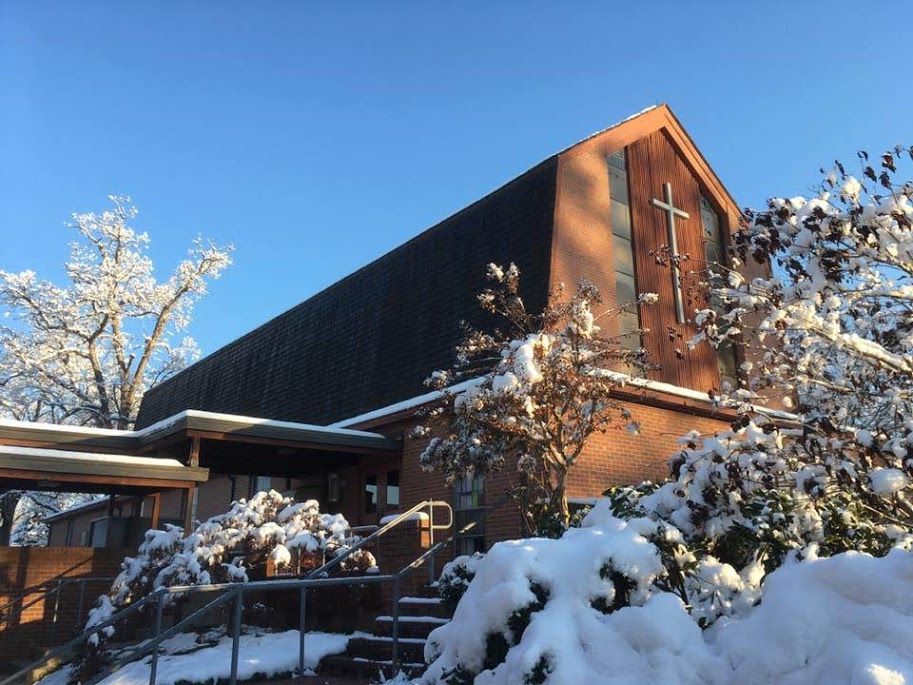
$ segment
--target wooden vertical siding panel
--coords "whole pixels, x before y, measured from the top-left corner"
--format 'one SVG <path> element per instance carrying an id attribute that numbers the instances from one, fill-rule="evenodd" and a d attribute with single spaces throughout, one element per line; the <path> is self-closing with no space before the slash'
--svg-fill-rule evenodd
<path id="1" fill-rule="evenodd" d="M 668 269 L 656 264 L 655 253 L 667 242 L 663 215 L 650 204 L 651 199 L 659 196 L 654 188 L 661 188 L 662 171 L 654 169 L 653 152 L 649 144 L 649 138 L 638 140 L 628 147 L 628 173 L 634 240 L 635 266 L 639 292 L 652 292 L 658 294 L 659 300 L 655 305 L 640 307 L 641 326 L 648 331 L 644 336 L 644 345 L 650 355 L 650 360 L 662 368 L 651 374 L 653 378 L 680 385 L 677 363 L 671 346 L 667 344 L 667 325 L 675 320 L 674 297 Z"/>
<path id="2" fill-rule="evenodd" d="M 705 344 L 689 351 L 686 344 L 698 331 L 691 321 L 695 309 L 706 306 L 698 285 L 704 265 L 704 251 L 701 232 L 700 205 L 701 187 L 673 145 L 662 131 L 657 131 L 628 146 L 628 170 L 638 287 L 640 292 L 656 292 L 661 298 L 656 305 L 641 308 L 641 324 L 651 332 L 645 336 L 645 346 L 661 369 L 653 374 L 653 378 L 677 385 L 702 390 L 720 387 L 715 354 Z M 689 213 L 690 219 L 679 218 L 676 222 L 679 254 L 689 256 L 681 265 L 683 297 L 687 322 L 681 325 L 676 321 L 671 266 L 657 264 L 655 253 L 668 243 L 666 218 L 663 212 L 651 205 L 652 198 L 662 198 L 663 183 L 671 184 L 674 205 Z"/>

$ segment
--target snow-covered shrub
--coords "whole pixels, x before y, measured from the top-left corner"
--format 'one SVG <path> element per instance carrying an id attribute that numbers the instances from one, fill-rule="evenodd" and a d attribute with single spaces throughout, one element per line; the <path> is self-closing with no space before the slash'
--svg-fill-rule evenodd
<path id="1" fill-rule="evenodd" d="M 519 271 L 514 264 L 505 269 L 492 263 L 487 274 L 494 285 L 479 296 L 483 310 L 503 320 L 506 332 L 492 334 L 472 329 L 457 349 L 454 369 L 434 372 L 427 383 L 443 391 L 444 405 L 420 411 L 426 419 L 444 415 L 449 419 L 447 429 L 439 432 L 419 427 L 414 434 L 419 437 L 433 436 L 420 458 L 424 469 L 440 471 L 449 482 L 468 473 L 482 475 L 505 467 L 517 470 L 519 484 L 511 492 L 519 503 L 528 532 L 558 536 L 567 526 L 570 517 L 566 494 L 567 477 L 592 434 L 615 428 L 636 428 L 629 411 L 617 399 L 614 393 L 621 381 L 604 370 L 624 365 L 645 369 L 644 351 L 627 351 L 619 338 L 606 335 L 599 326 L 599 320 L 638 305 L 628 301 L 601 313 L 592 309 L 601 300 L 597 287 L 582 281 L 569 300 L 554 292 L 542 314 L 528 313 L 519 294 Z M 456 394 L 451 387 L 456 381 L 471 379 Z M 656 300 L 647 293 L 640 300 L 645 305 Z"/>
<path id="2" fill-rule="evenodd" d="M 910 683 L 913 678 L 913 554 L 896 548 L 880 559 L 853 551 L 822 559 L 811 554 L 801 562 L 790 561 L 768 575 L 756 601 L 702 631 L 679 596 L 662 588 L 669 576 L 657 540 L 658 523 L 642 519 L 623 521 L 611 517 L 608 506 L 600 504 L 582 529 L 571 529 L 559 540 L 535 539 L 496 544 L 480 564 L 451 622 L 431 633 L 426 651 L 430 666 L 420 681 L 423 685 L 469 683 L 491 685 L 593 683 L 688 685 L 832 685 L 836 683 L 879 685 Z M 717 587 L 739 584 L 734 578 L 713 578 L 728 571 L 704 561 L 702 571 Z M 526 613 L 518 631 L 510 622 Z M 613 571 L 626 582 L 610 581 Z M 537 597 L 534 585 L 548 590 Z"/>
<path id="3" fill-rule="evenodd" d="M 199 524 L 190 535 L 184 536 L 181 528 L 169 525 L 163 530 L 148 530 L 136 556 L 125 559 L 108 595 L 102 595 L 91 612 L 86 628 L 103 622 L 117 611 L 163 587 L 247 581 L 249 569 L 269 560 L 279 568 L 307 556 L 313 557 L 310 566 L 316 566 L 346 549 L 346 533 L 350 526 L 342 515 L 321 513 L 316 499 L 298 503 L 272 490 L 255 494 L 249 501 L 242 499 L 233 503 L 228 511 Z M 106 660 L 105 639 L 111 635 L 110 628 L 106 634 L 95 634 L 90 639 L 81 660 L 81 674 L 90 673 Z M 366 571 L 377 564 L 368 551 L 360 551 L 344 562 L 344 572 Z M 173 603 L 179 595 L 165 595 L 166 604 Z"/>
<path id="4" fill-rule="evenodd" d="M 448 612 L 452 614 L 476 573 L 480 560 L 485 557 L 483 553 L 477 552 L 472 555 L 460 555 L 443 567 L 438 583 L 438 591 L 441 599 Z"/>
<path id="5" fill-rule="evenodd" d="M 630 668 L 632 648 L 644 651 L 637 658 L 642 682 L 663 681 L 661 674 L 681 657 L 679 651 L 699 640 L 700 630 L 689 617 L 678 597 L 662 590 L 667 573 L 660 548 L 648 539 L 657 536 L 661 526 L 647 519 L 623 521 L 611 516 L 607 507 L 596 508 L 584 521 L 582 528 L 570 529 L 559 539 L 536 538 L 498 543 L 476 564 L 475 574 L 455 612 L 452 622 L 433 631 L 426 646 L 426 660 L 431 663 L 422 683 L 533 683 L 602 682 L 614 667 Z M 633 621 L 643 621 L 636 647 L 617 639 Z M 692 674 L 697 674 L 710 653 L 706 646 L 685 659 Z M 646 608 L 643 617 L 624 613 L 632 607 Z M 649 620 L 656 620 L 658 625 L 647 630 Z"/>

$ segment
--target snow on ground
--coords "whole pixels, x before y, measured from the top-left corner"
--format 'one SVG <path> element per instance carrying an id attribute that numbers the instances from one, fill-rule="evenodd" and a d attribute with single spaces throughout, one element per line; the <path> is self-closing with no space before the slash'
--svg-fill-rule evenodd
<path id="1" fill-rule="evenodd" d="M 420 682 L 427 685 L 445 682 L 454 673 L 480 685 L 591 683 L 619 685 L 913 685 L 913 553 L 897 549 L 881 559 L 855 552 L 788 563 L 766 577 L 760 604 L 720 620 L 704 632 L 677 596 L 652 584 L 660 572 L 658 551 L 646 536 L 648 521 L 607 519 L 589 527 L 570 531 L 560 540 L 532 539 L 496 544 L 482 561 L 451 622 L 432 633 L 425 655 L 436 659 Z M 630 605 L 607 612 L 624 584 L 625 576 Z"/>
<path id="2" fill-rule="evenodd" d="M 765 582 L 762 602 L 743 619 L 716 625 L 707 636 L 719 649 L 732 668 L 728 682 L 744 685 L 819 685 L 842 683 L 857 685 L 900 685 L 913 683 L 913 554 L 897 549 L 880 560 L 865 554 L 850 552 L 829 558 L 788 565 L 772 573 Z"/>
<path id="3" fill-rule="evenodd" d="M 180 681 L 195 683 L 212 683 L 230 676 L 232 639 L 224 635 L 214 644 L 191 651 L 198 642 L 195 632 L 176 636 L 164 643 L 166 654 L 159 656 L 156 679 L 157 685 L 172 685 Z M 243 680 L 261 676 L 267 677 L 298 670 L 299 633 L 296 629 L 279 633 L 257 633 L 240 636 L 238 679 Z M 307 632 L 305 638 L 305 666 L 312 671 L 324 656 L 345 652 L 349 639 L 365 635 L 360 633 L 345 635 L 316 632 Z M 99 685 L 147 685 L 149 681 L 151 657 L 146 657 L 140 661 L 129 664 L 100 682 Z M 67 678 L 66 669 L 61 669 L 39 681 L 38 685 L 65 685 Z"/>

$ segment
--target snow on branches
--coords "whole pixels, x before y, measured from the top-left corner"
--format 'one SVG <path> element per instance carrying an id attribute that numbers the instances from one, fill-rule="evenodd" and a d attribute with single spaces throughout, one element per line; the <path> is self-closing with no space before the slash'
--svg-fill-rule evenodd
<path id="1" fill-rule="evenodd" d="M 279 567 L 289 565 L 293 552 L 308 555 L 333 556 L 344 547 L 348 523 L 340 514 L 332 515 L 320 512 L 318 502 L 313 500 L 297 503 L 273 490 L 258 493 L 248 501 L 243 499 L 233 503 L 228 511 L 199 524 L 190 535 L 185 536 L 179 527 L 167 526 L 165 530 L 148 530 L 136 558 L 125 558 L 121 572 L 115 580 L 110 595 L 114 608 L 123 607 L 161 587 L 243 581 L 248 581 L 248 569 L 254 564 L 263 562 L 268 558 Z"/>
<path id="2" fill-rule="evenodd" d="M 739 568 L 757 557 L 770 571 L 789 557 L 826 556 L 853 549 L 881 556 L 897 545 L 908 550 L 913 544 L 913 284 L 913 183 L 896 181 L 896 159 L 903 154 L 913 160 L 913 149 L 896 148 L 871 165 L 867 153 L 861 153 L 861 181 L 837 163 L 814 198 L 770 199 L 766 211 L 746 211 L 746 224 L 733 237 L 733 252 L 743 263 L 750 259 L 770 265 L 769 276 L 748 281 L 735 273 L 713 293 L 722 310 L 698 312 L 701 335 L 715 345 L 734 339 L 751 348 L 744 366 L 752 390 L 771 389 L 796 402 L 794 419 L 774 421 L 750 410 L 717 436 L 686 435 L 681 452 L 673 460 L 673 480 L 646 495 L 655 485 L 615 491 L 617 510 L 655 517 L 678 527 L 700 553 L 715 555 Z"/>
<path id="3" fill-rule="evenodd" d="M 126 557 L 109 593 L 99 598 L 87 621 L 87 628 L 102 622 L 119 610 L 163 587 L 183 586 L 247 581 L 250 568 L 270 560 L 277 568 L 288 567 L 296 556 L 300 564 L 306 568 L 305 559 L 311 559 L 315 568 L 347 549 L 349 525 L 342 515 L 321 513 L 316 499 L 298 503 L 272 490 L 258 493 L 248 501 L 243 499 L 233 503 L 228 511 L 199 524 L 191 534 L 184 536 L 181 528 L 168 525 L 165 530 L 148 530 L 136 557 Z M 105 640 L 113 634 L 113 630 L 107 629 L 91 637 L 76 669 L 81 672 L 89 672 L 105 660 Z M 359 549 L 341 564 L 341 571 L 366 571 L 376 565 L 372 554 Z M 165 595 L 166 604 L 174 602 L 178 595 Z"/>
<path id="4" fill-rule="evenodd" d="M 478 296 L 483 309 L 506 322 L 507 332 L 487 333 L 471 329 L 458 349 L 453 370 L 435 372 L 427 383 L 443 390 L 448 403 L 431 411 L 430 418 L 447 414 L 450 423 L 445 434 L 434 436 L 420 457 L 424 469 L 441 471 L 449 481 L 465 474 L 486 474 L 506 466 L 518 468 L 521 484 L 515 490 L 530 533 L 563 530 L 569 520 L 565 489 L 568 473 L 579 457 L 591 435 L 614 425 L 637 429 L 627 409 L 612 397 L 618 381 L 604 370 L 624 365 L 644 368 L 644 353 L 626 351 L 617 340 L 602 334 L 597 320 L 618 310 L 597 314 L 591 308 L 601 300 L 594 285 L 582 281 L 571 298 L 563 301 L 558 292 L 539 316 L 527 312 L 519 295 L 519 272 L 515 264 L 505 269 L 492 263 L 487 274 L 494 285 Z M 468 379 L 477 379 L 459 394 L 446 390 L 453 382 Z M 430 435 L 432 431 L 423 427 L 417 435 Z M 644 303 L 655 300 L 647 293 Z"/>
<path id="5" fill-rule="evenodd" d="M 773 389 L 778 395 L 798 399 L 798 413 L 814 421 L 828 421 L 836 426 L 851 425 L 870 436 L 874 448 L 902 459 L 913 433 L 913 227 L 912 181 L 897 180 L 897 162 L 903 155 L 913 159 L 913 149 L 897 148 L 871 163 L 867 153 L 860 152 L 861 174 L 858 180 L 839 163 L 825 175 L 817 197 L 772 198 L 764 211 L 746 210 L 746 224 L 733 237 L 733 252 L 743 264 L 750 260 L 771 265 L 770 276 L 749 281 L 733 273 L 726 287 L 716 290 L 723 311 L 701 311 L 696 318 L 704 336 L 715 345 L 733 338 L 755 348 L 748 353 L 753 390 Z"/>
<path id="6" fill-rule="evenodd" d="M 0 300 L 13 324 L 0 326 L 0 412 L 18 419 L 125 429 L 131 425 L 145 389 L 177 371 L 198 354 L 195 344 L 189 337 L 177 343 L 171 339 L 186 327 L 193 304 L 206 292 L 206 280 L 218 277 L 231 262 L 230 250 L 198 239 L 167 280 L 158 283 L 153 274 L 153 263 L 147 253 L 150 238 L 130 225 L 137 213 L 127 197 L 111 196 L 112 208 L 100 213 L 73 214 L 73 226 L 78 234 L 64 268 L 70 282 L 65 288 L 38 278 L 34 272 L 11 273 L 0 270 Z"/>

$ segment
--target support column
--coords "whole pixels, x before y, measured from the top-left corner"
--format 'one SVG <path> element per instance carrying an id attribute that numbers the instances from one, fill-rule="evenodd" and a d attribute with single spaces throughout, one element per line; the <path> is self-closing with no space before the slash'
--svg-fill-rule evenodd
<path id="1" fill-rule="evenodd" d="M 196 482 L 188 491 L 185 503 L 185 517 L 184 534 L 189 535 L 193 522 L 197 519 L 198 497 L 198 488 Z M 200 445 L 200 437 L 194 436 L 191 441 L 189 456 L 188 461 L 188 467 L 199 467 Z"/>
<path id="2" fill-rule="evenodd" d="M 105 535 L 105 546 L 108 546 L 111 536 L 112 523 L 115 511 L 116 495 L 112 493 L 108 497 L 107 517 Z"/>
<path id="3" fill-rule="evenodd" d="M 157 492 L 152 494 L 151 528 L 157 529 L 159 524 L 161 493 Z"/>

